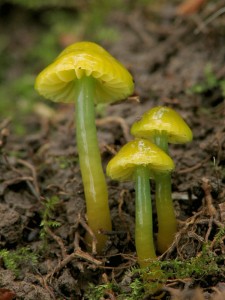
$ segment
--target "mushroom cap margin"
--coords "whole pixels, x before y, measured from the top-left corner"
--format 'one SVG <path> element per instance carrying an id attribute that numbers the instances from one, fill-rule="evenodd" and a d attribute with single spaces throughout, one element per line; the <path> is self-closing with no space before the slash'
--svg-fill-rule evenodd
<path id="1" fill-rule="evenodd" d="M 143 139 L 136 139 L 129 142 L 121 148 L 117 154 L 110 160 L 107 166 L 106 171 L 107 175 L 114 180 L 119 180 L 124 181 L 133 179 L 133 175 L 136 167 L 141 166 L 146 166 L 149 168 L 151 176 L 154 176 L 153 173 L 158 172 L 171 172 L 174 168 L 174 163 L 172 159 L 163 151 L 153 143 L 147 140 Z"/>
<path id="2" fill-rule="evenodd" d="M 193 135 L 191 130 L 187 124 L 177 112 L 170 108 L 165 106 L 159 106 L 151 109 L 144 114 L 141 119 L 133 124 L 131 128 L 131 134 L 136 137 L 140 137 L 150 139 L 158 132 L 162 132 L 168 135 L 168 142 L 176 144 L 181 144 L 186 143 L 192 140 Z"/>
<path id="3" fill-rule="evenodd" d="M 82 78 L 82 76 L 90 76 L 94 77 L 96 81 L 95 98 L 95 103 L 108 103 L 125 99 L 134 92 L 134 83 L 131 74 L 127 71 L 123 65 L 112 56 L 102 47 L 92 42 L 79 42 L 69 46 L 61 52 L 54 62 L 47 67 L 37 76 L 35 84 L 35 89 L 44 97 L 56 102 L 74 102 L 75 96 L 76 80 Z"/>

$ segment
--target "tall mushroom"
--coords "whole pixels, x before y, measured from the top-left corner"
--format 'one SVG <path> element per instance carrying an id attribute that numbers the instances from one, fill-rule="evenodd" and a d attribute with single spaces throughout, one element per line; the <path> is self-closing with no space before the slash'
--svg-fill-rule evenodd
<path id="1" fill-rule="evenodd" d="M 143 139 L 138 139 L 129 142 L 121 148 L 117 154 L 110 161 L 107 166 L 106 171 L 108 176 L 115 180 L 119 180 L 123 181 L 128 180 L 134 180 L 135 184 L 135 241 L 136 249 L 139 263 L 141 267 L 146 267 L 150 265 L 150 260 L 155 259 L 156 257 L 153 238 L 152 212 L 150 186 L 149 181 L 155 171 L 165 172 L 173 170 L 174 166 L 173 162 L 167 154 L 154 144 L 147 140 Z"/>
<path id="2" fill-rule="evenodd" d="M 151 109 L 144 114 L 141 119 L 132 125 L 130 133 L 136 137 L 146 138 L 152 141 L 168 154 L 168 143 L 181 144 L 186 143 L 192 140 L 192 131 L 186 123 L 176 111 L 168 107 L 159 106 Z M 157 241 L 158 249 L 161 253 L 167 250 L 173 241 L 177 228 L 177 224 L 174 211 L 171 193 L 171 176 L 170 172 L 156 172 L 154 177 L 156 182 L 156 204 L 158 220 L 158 232 Z"/>
<path id="3" fill-rule="evenodd" d="M 35 87 L 41 95 L 56 102 L 74 102 L 76 106 L 75 112 L 76 135 L 81 173 L 83 182 L 86 201 L 87 217 L 89 226 L 92 230 L 97 239 L 97 251 L 101 252 L 106 244 L 107 237 L 99 232 L 102 230 L 108 231 L 111 230 L 111 222 L 108 201 L 108 193 L 104 173 L 102 168 L 100 152 L 98 145 L 95 121 L 95 111 L 94 104 L 101 103 L 109 103 L 124 99 L 128 96 L 132 94 L 134 86 L 132 77 L 128 71 L 114 58 L 105 50 L 100 46 L 94 43 L 85 41 L 73 44 L 68 47 L 57 57 L 55 61 L 42 71 L 37 77 Z M 89 245 L 92 239 L 88 233 L 85 239 Z"/>

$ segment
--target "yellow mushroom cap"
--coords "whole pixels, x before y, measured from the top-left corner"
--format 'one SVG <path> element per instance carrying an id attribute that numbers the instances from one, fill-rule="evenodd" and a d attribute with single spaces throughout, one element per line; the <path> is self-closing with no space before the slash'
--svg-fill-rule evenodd
<path id="1" fill-rule="evenodd" d="M 144 114 L 140 121 L 135 122 L 132 126 L 131 130 L 131 134 L 137 137 L 141 137 L 149 139 L 159 132 L 160 133 L 166 133 L 168 137 L 168 142 L 176 144 L 185 143 L 191 141 L 193 137 L 192 132 L 190 128 L 177 112 L 170 108 L 162 106 L 158 106 L 151 109 Z"/>
<path id="2" fill-rule="evenodd" d="M 35 87 L 38 92 L 43 96 L 56 102 L 74 102 L 75 98 L 76 81 L 84 76 L 91 76 L 96 79 L 95 100 L 94 98 L 95 103 L 108 103 L 124 99 L 133 93 L 134 85 L 132 76 L 124 67 L 121 63 L 114 58 L 105 50 L 100 46 L 91 42 L 79 42 L 69 46 L 57 57 L 55 61 L 43 70 L 36 78 Z"/>
<path id="3" fill-rule="evenodd" d="M 137 139 L 129 142 L 121 148 L 117 154 L 111 159 L 107 166 L 106 171 L 108 176 L 115 180 L 128 180 L 132 179 L 135 169 L 139 166 L 147 166 L 149 169 L 151 174 L 158 171 L 163 172 L 171 172 L 174 168 L 174 164 L 171 158 L 167 154 L 154 144 L 148 140 L 142 139 Z"/>

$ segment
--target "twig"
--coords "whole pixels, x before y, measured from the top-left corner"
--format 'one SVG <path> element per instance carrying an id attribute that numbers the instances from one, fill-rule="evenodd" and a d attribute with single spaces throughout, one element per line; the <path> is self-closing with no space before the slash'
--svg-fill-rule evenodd
<path id="1" fill-rule="evenodd" d="M 196 34 L 198 34 L 205 29 L 207 25 L 216 19 L 216 18 L 225 13 L 225 7 L 223 7 L 210 16 L 203 22 L 201 24 L 198 28 L 195 29 L 194 34 L 198 35 Z"/>
<path id="2" fill-rule="evenodd" d="M 208 242 L 209 236 L 211 232 L 212 228 L 213 220 L 213 216 L 211 216 L 208 222 L 208 229 L 205 236 L 205 241 Z"/>
<path id="3" fill-rule="evenodd" d="M 46 282 L 47 281 L 54 276 L 54 274 L 58 273 L 61 270 L 75 258 L 81 258 L 89 262 L 90 262 L 95 265 L 99 266 L 103 263 L 102 262 L 94 258 L 90 255 L 88 253 L 81 251 L 83 250 L 77 249 L 72 254 L 66 255 L 66 257 L 58 263 L 58 264 L 51 273 L 48 273 L 45 278 Z"/>
<path id="4" fill-rule="evenodd" d="M 124 137 L 126 141 L 130 141 L 131 139 L 131 137 L 129 133 L 129 127 L 123 118 L 119 117 L 111 116 L 100 119 L 97 119 L 96 121 L 96 125 L 99 126 L 106 125 L 104 124 L 110 123 L 114 123 L 119 124 L 123 132 Z"/>
<path id="5" fill-rule="evenodd" d="M 40 275 L 36 275 L 36 277 L 39 281 L 42 286 L 46 289 L 51 296 L 52 300 L 57 300 L 55 296 L 53 291 L 52 290 L 49 286 L 47 282 L 47 280 L 46 276 L 44 277 Z"/>
<path id="6" fill-rule="evenodd" d="M 18 177 L 4 181 L 3 184 L 4 188 L 5 188 L 11 185 L 16 184 L 23 181 L 27 181 L 25 182 L 29 181 L 33 182 L 33 178 L 29 176 L 21 176 L 19 177 Z"/>
<path id="7" fill-rule="evenodd" d="M 40 198 L 40 190 L 38 185 L 37 174 L 35 167 L 30 163 L 26 161 L 21 159 L 17 159 L 17 161 L 18 163 L 23 165 L 27 167 L 31 171 L 33 178 L 33 183 L 34 185 L 36 198 L 39 200 Z"/>
<path id="8" fill-rule="evenodd" d="M 75 258 L 80 258 L 93 264 L 99 266 L 103 263 L 102 262 L 96 259 L 88 253 L 85 252 L 80 249 L 79 244 L 79 235 L 75 234 L 74 245 L 75 247 L 73 253 L 72 253 L 68 255 L 64 244 L 62 239 L 58 236 L 52 232 L 52 230 L 48 227 L 46 230 L 49 235 L 56 241 L 59 246 L 61 250 L 62 258 L 63 258 L 53 270 L 45 276 L 44 281 L 45 282 L 46 282 L 61 270 Z M 82 226 L 86 228 L 86 224 L 79 214 L 77 223 L 82 224 Z"/>
<path id="9" fill-rule="evenodd" d="M 206 178 L 202 178 L 202 189 L 204 190 L 205 196 L 206 205 L 207 211 L 210 217 L 211 216 L 215 216 L 216 214 L 216 210 L 214 206 L 213 205 L 213 201 L 211 193 L 211 188 L 210 181 Z"/>
<path id="10" fill-rule="evenodd" d="M 56 241 L 59 246 L 61 250 L 62 257 L 65 258 L 67 257 L 67 252 L 65 248 L 64 244 L 61 238 L 52 232 L 52 230 L 48 227 L 47 226 L 46 230 L 49 235 Z"/>
<path id="11" fill-rule="evenodd" d="M 177 174 L 183 174 L 191 172 L 202 167 L 204 163 L 205 163 L 210 160 L 210 157 L 207 157 L 207 158 L 191 167 L 183 169 L 177 171 Z"/>
<path id="12" fill-rule="evenodd" d="M 91 229 L 80 215 L 81 214 L 79 214 L 77 223 L 81 225 L 89 234 L 92 238 L 92 254 L 96 254 L 97 253 L 96 249 L 97 241 L 96 237 Z"/>

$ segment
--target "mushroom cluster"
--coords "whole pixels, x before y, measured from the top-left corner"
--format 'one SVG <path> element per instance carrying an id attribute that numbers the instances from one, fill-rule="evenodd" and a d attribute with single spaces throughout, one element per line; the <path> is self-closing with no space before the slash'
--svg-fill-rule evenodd
<path id="1" fill-rule="evenodd" d="M 152 259 L 156 258 L 153 237 L 152 212 L 149 179 L 155 180 L 156 189 L 155 194 L 158 225 L 157 250 L 161 253 L 165 252 L 173 242 L 175 234 L 177 230 L 177 224 L 173 206 L 171 191 L 171 173 L 174 168 L 174 164 L 168 153 L 168 143 L 185 143 L 192 140 L 192 132 L 180 115 L 171 108 L 163 106 L 159 106 L 151 109 L 144 114 L 141 119 L 133 124 L 131 128 L 131 133 L 136 139 L 123 146 L 113 159 L 112 158 L 107 167 L 107 173 L 112 179 L 123 180 L 133 179 L 135 183 L 136 198 L 135 203 L 135 242 L 139 265 L 143 267 L 149 266 Z"/>
<path id="2" fill-rule="evenodd" d="M 168 154 L 168 143 L 179 144 L 183 144 L 192 141 L 192 132 L 188 125 L 178 113 L 171 108 L 163 106 L 159 106 L 153 108 L 146 112 L 138 122 L 134 123 L 131 129 L 131 134 L 136 137 L 140 137 L 148 139 L 155 143 L 156 145 Z M 158 222 L 157 248 L 160 253 L 162 253 L 166 251 L 174 240 L 174 236 L 177 230 L 177 224 L 173 206 L 173 203 L 171 193 L 171 177 L 169 169 L 168 172 L 156 172 L 154 177 L 156 185 L 156 191 L 155 195 L 156 201 L 156 206 Z"/>
<path id="3" fill-rule="evenodd" d="M 97 44 L 90 42 L 78 42 L 68 47 L 46 68 L 37 76 L 35 87 L 41 95 L 56 102 L 75 102 L 75 115 L 76 137 L 80 167 L 83 183 L 86 202 L 87 218 L 88 224 L 97 241 L 96 251 L 101 253 L 105 246 L 108 237 L 103 233 L 112 230 L 106 181 L 101 161 L 101 155 L 99 151 L 95 121 L 95 103 L 110 103 L 124 99 L 133 93 L 134 85 L 131 74 L 114 58 L 105 50 Z M 192 140 L 192 132 L 179 114 L 169 107 L 160 106 L 152 109 L 145 113 L 142 118 L 131 127 L 131 133 L 135 138 L 122 147 L 119 151 L 109 162 L 106 169 L 107 175 L 114 180 L 133 180 L 135 185 L 135 242 L 139 265 L 143 267 L 149 266 L 151 261 L 157 258 L 154 244 L 153 233 L 152 210 L 150 180 L 154 180 L 156 188 L 155 194 L 158 224 L 157 248 L 160 253 L 166 251 L 173 241 L 177 226 L 171 193 L 171 173 L 174 168 L 174 164 L 168 153 L 168 143 L 185 143 Z M 87 232 L 86 241 L 89 248 L 92 242 L 92 236 Z"/>

